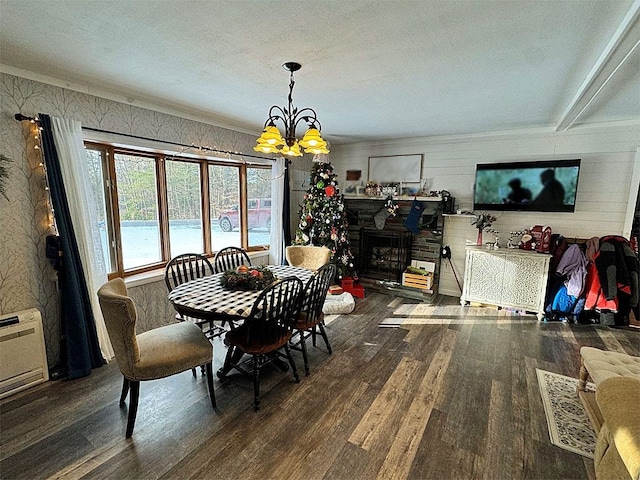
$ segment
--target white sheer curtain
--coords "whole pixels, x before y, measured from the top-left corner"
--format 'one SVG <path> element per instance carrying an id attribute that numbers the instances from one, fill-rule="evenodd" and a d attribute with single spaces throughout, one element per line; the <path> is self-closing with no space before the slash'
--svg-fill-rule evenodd
<path id="1" fill-rule="evenodd" d="M 282 264 L 284 256 L 283 216 L 285 164 L 286 160 L 282 157 L 276 159 L 272 168 L 272 177 L 271 194 L 272 198 L 271 209 L 270 257 L 269 264 L 278 265 Z"/>
<path id="2" fill-rule="evenodd" d="M 55 145 L 57 150 L 72 221 L 95 321 L 98 339 L 102 355 L 107 361 L 115 356 L 108 335 L 96 294 L 99 287 L 107 281 L 107 276 L 99 233 L 95 198 L 92 190 L 82 136 L 81 123 L 77 121 L 51 117 L 51 122 Z"/>

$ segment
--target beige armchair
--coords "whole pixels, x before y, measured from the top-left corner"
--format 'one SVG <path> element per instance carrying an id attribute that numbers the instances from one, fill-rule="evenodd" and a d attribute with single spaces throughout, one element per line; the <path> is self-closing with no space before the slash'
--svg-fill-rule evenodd
<path id="1" fill-rule="evenodd" d="M 285 256 L 288 263 L 293 266 L 301 267 L 316 271 L 325 264 L 328 264 L 331 258 L 331 250 L 323 246 L 297 245 L 295 246 L 287 246 L 285 252 Z"/>
<path id="2" fill-rule="evenodd" d="M 208 388 L 213 409 L 216 405 L 213 384 L 212 362 L 213 347 L 202 331 L 192 322 L 181 322 L 161 327 L 136 335 L 137 312 L 131 298 L 127 296 L 126 286 L 122 278 L 115 278 L 102 286 L 98 291 L 99 301 L 107 329 L 114 351 L 117 364 L 124 377 L 120 405 L 124 407 L 127 394 L 131 392 L 126 433 L 126 438 L 130 438 L 134 428 L 138 405 L 140 381 L 159 379 L 191 369 L 205 364 Z"/>
<path id="3" fill-rule="evenodd" d="M 594 456 L 594 465 L 597 480 L 614 480 L 623 479 L 636 480 L 640 478 L 640 413 L 637 408 L 640 395 L 640 379 L 631 377 L 615 376 L 604 379 L 596 388 L 596 400 L 604 422 L 598 436 Z"/>

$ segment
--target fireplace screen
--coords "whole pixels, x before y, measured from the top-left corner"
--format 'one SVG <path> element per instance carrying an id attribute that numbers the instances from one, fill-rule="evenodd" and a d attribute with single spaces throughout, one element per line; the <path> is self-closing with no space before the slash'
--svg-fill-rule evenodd
<path id="1" fill-rule="evenodd" d="M 377 279 L 401 283 L 402 279 L 402 273 L 410 263 L 411 259 L 411 248 L 412 236 L 410 232 L 396 231 L 384 231 L 364 229 L 362 237 L 361 262 L 361 271 L 364 276 Z"/>

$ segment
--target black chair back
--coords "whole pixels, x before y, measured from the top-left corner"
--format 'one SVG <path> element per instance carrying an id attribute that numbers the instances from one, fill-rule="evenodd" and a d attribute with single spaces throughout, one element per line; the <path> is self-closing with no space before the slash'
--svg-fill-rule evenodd
<path id="1" fill-rule="evenodd" d="M 273 283 L 261 293 L 254 303 L 251 313 L 245 321 L 247 337 L 247 344 L 252 345 L 260 343 L 267 345 L 277 344 L 284 337 L 289 335 L 292 330 L 295 316 L 299 309 L 303 287 L 302 281 L 294 277 L 287 277 Z"/>
<path id="2" fill-rule="evenodd" d="M 222 273 L 229 270 L 235 269 L 241 265 L 251 266 L 250 258 L 244 250 L 238 247 L 226 247 L 222 249 L 215 255 L 213 264 L 214 264 L 215 273 Z"/>
<path id="3" fill-rule="evenodd" d="M 170 293 L 176 287 L 186 282 L 200 278 L 209 275 L 213 274 L 213 268 L 209 260 L 203 254 L 190 253 L 179 255 L 170 260 L 165 269 L 165 282 Z"/>
<path id="4" fill-rule="evenodd" d="M 323 313 L 322 311 L 329 287 L 333 281 L 337 270 L 335 264 L 326 264 L 321 267 L 311 278 L 307 283 L 303 298 L 301 311 L 305 316 L 307 322 L 316 324 L 320 322 Z"/>

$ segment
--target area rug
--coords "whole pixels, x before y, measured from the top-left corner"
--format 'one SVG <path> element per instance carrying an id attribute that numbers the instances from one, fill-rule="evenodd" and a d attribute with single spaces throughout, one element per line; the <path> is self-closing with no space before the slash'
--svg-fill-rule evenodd
<path id="1" fill-rule="evenodd" d="M 593 460 L 596 442 L 596 435 L 576 392 L 578 380 L 573 378 L 538 369 L 536 369 L 538 383 L 547 421 L 551 443 L 557 446 Z M 587 383 L 587 391 L 595 391 L 595 384 Z"/>

